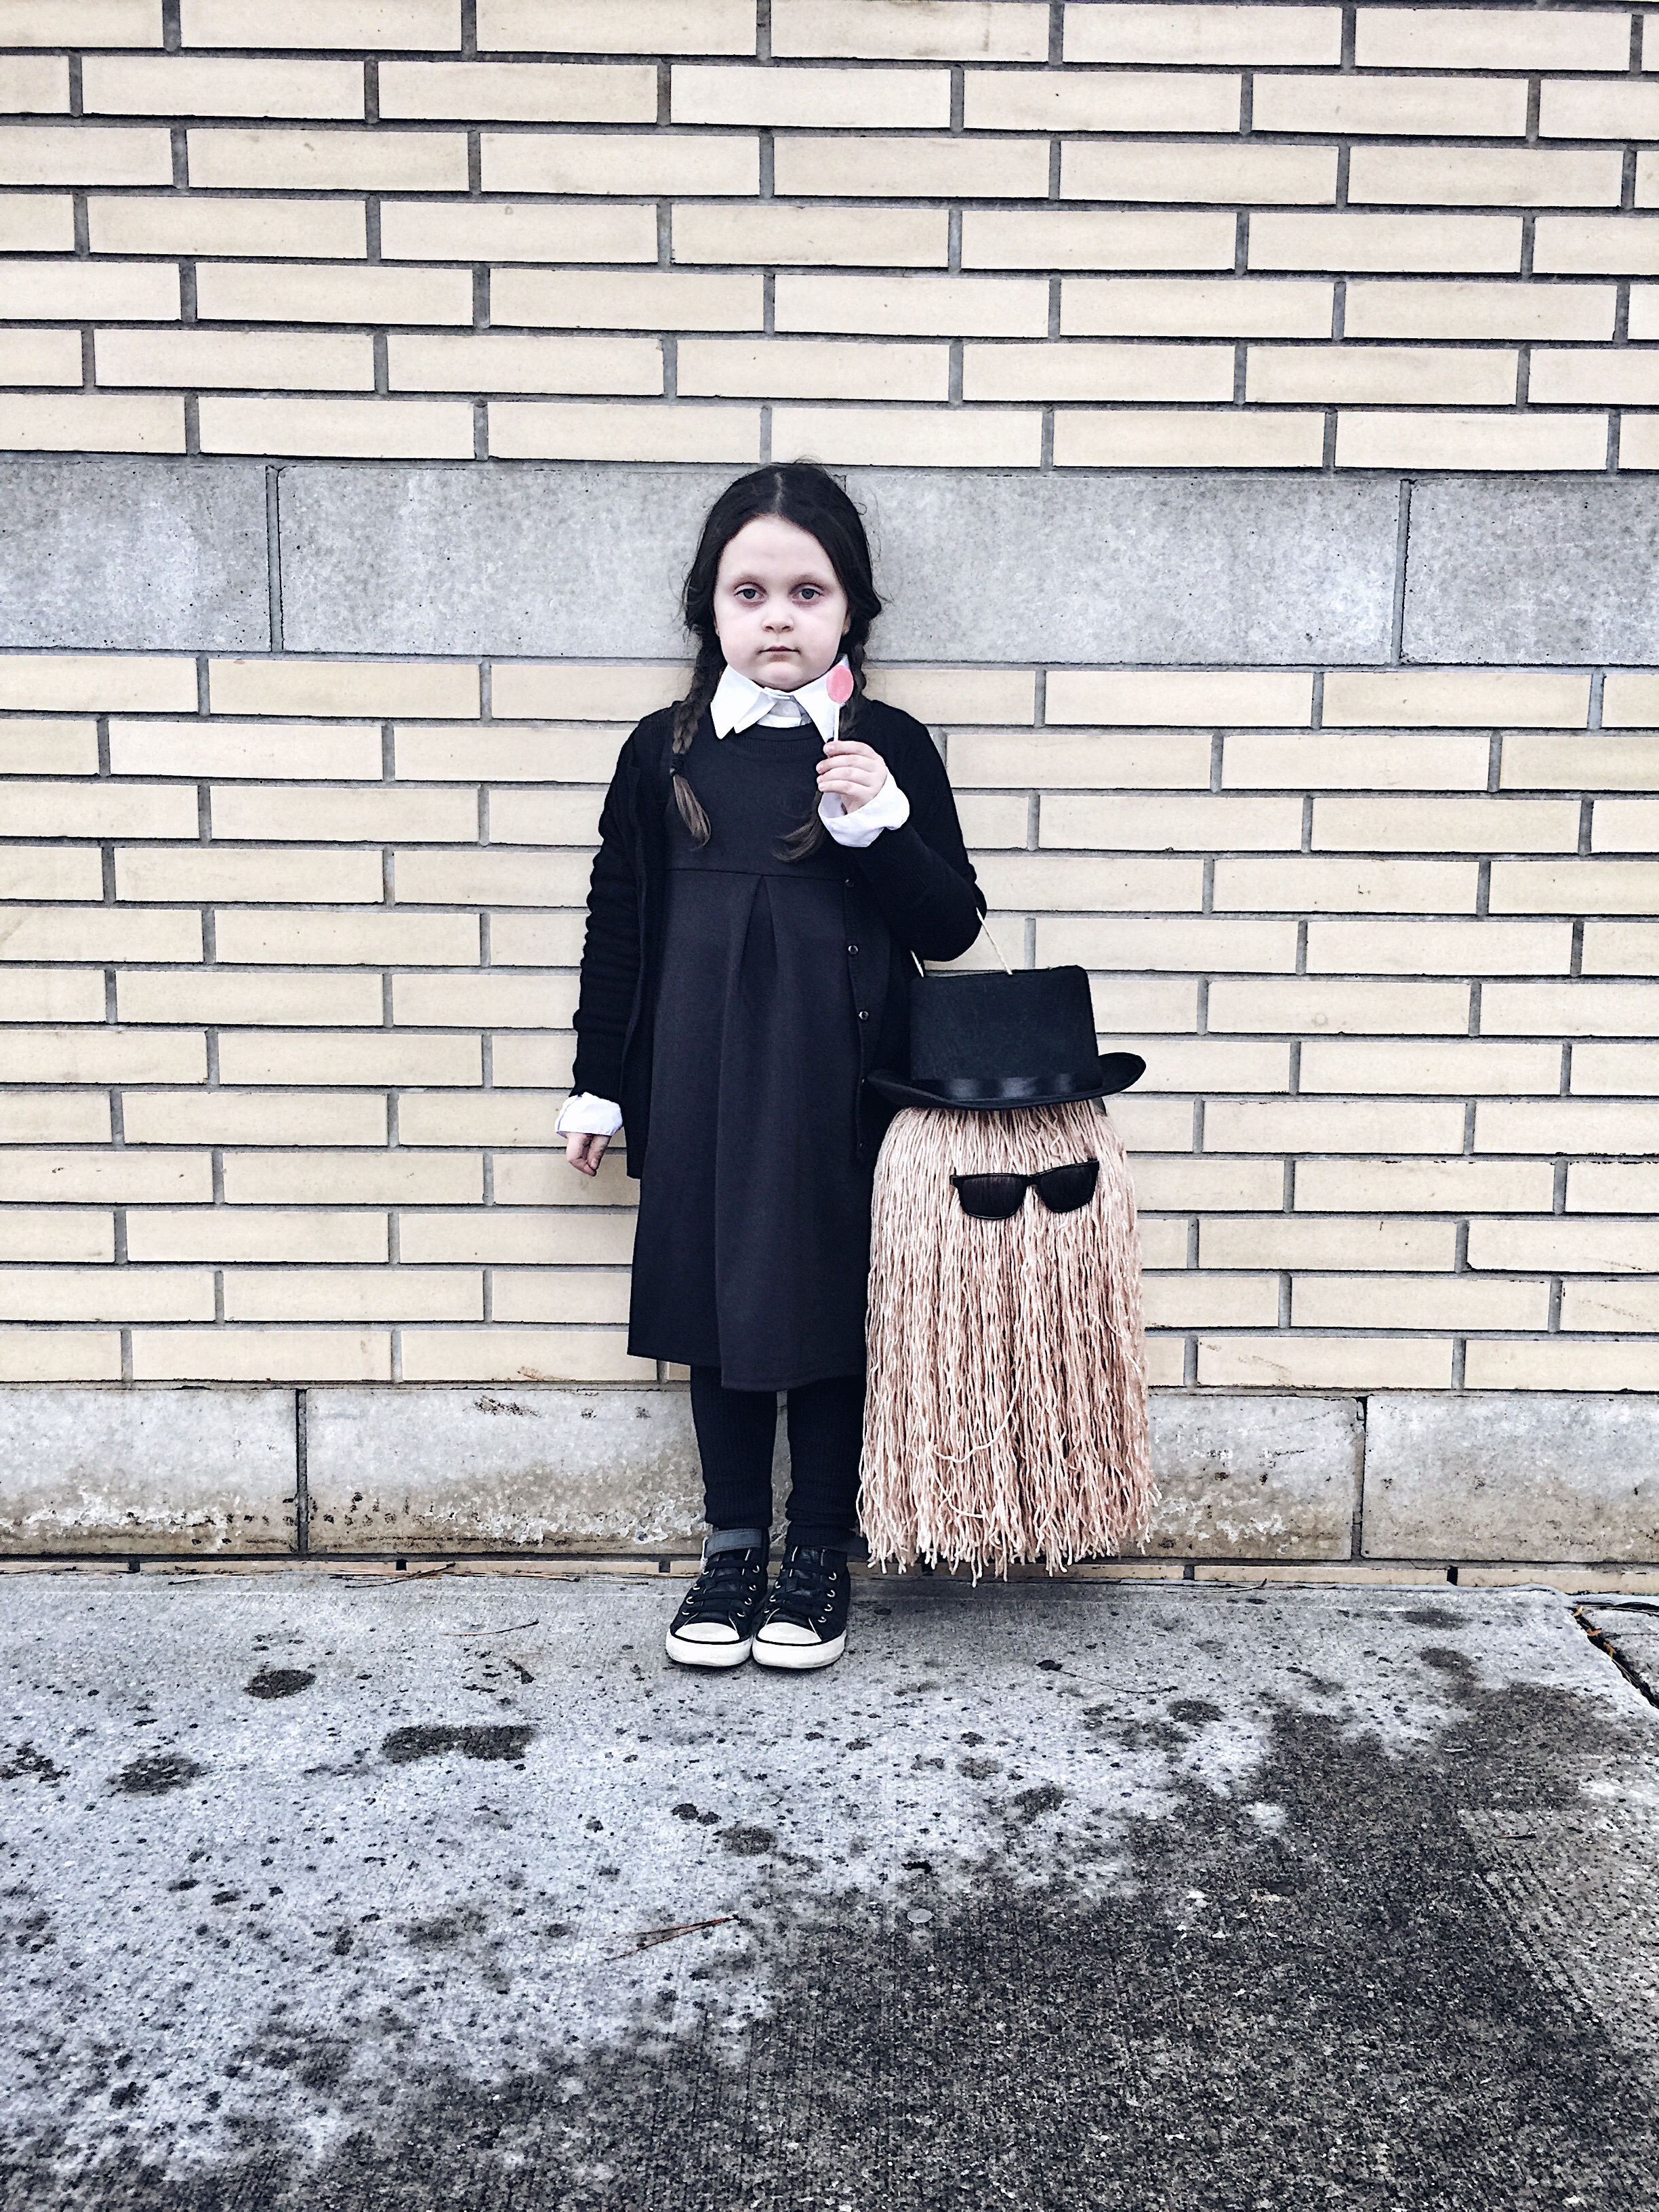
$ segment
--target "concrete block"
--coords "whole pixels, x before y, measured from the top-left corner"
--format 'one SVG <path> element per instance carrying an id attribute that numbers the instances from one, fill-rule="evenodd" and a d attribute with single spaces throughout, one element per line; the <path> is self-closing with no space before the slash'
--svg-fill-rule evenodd
<path id="1" fill-rule="evenodd" d="M 1591 477 L 1563 478 L 1482 476 L 1425 477 L 1413 489 L 1403 636 L 1406 659 L 1433 664 L 1583 665 L 1607 661 L 1630 665 L 1659 662 L 1659 482 Z"/>
<path id="2" fill-rule="evenodd" d="M 1364 1477 L 1364 1552 L 1368 1557 L 1481 1561 L 1616 1561 L 1659 1559 L 1659 1398 L 1630 1394 L 1379 1393 L 1369 1401 Z"/>
<path id="3" fill-rule="evenodd" d="M 294 1393 L 270 1389 L 150 1389 L 57 1386 L 0 1388 L 0 1554 L 144 1553 L 286 1552 L 295 1548 L 296 1443 Z"/>
<path id="4" fill-rule="evenodd" d="M 1263 1561 L 1335 1560 L 1349 1557 L 1353 1518 L 1358 1504 L 1364 1434 L 1362 1402 L 1352 1396 L 1164 1391 L 1152 1394 L 1152 1460 L 1163 1498 L 1146 1550 L 1153 1555 Z"/>
<path id="5" fill-rule="evenodd" d="M 259 464 L 207 459 L 99 459 L 17 456 L 0 459 L 0 647 L 130 650 L 264 650 L 270 641 L 264 471 Z"/>

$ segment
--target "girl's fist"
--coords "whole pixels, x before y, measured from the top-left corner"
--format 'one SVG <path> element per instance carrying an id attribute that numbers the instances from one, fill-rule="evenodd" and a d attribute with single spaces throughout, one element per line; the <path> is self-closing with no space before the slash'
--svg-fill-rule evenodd
<path id="1" fill-rule="evenodd" d="M 846 812 L 852 813 L 877 795 L 889 778 L 885 759 L 873 749 L 855 740 L 836 740 L 826 745 L 817 771 L 819 793 L 834 793 L 841 797 Z"/>

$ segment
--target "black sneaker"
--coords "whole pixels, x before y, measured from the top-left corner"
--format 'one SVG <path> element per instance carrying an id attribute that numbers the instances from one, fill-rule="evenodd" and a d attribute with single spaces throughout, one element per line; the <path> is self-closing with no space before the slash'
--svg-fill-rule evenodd
<path id="1" fill-rule="evenodd" d="M 781 1569 L 753 1638 L 752 1655 L 757 1663 L 769 1668 L 798 1670 L 820 1668 L 833 1663 L 844 1651 L 851 1589 L 845 1551 L 793 1546 L 787 1547 Z"/>
<path id="2" fill-rule="evenodd" d="M 732 1668 L 750 1657 L 753 1636 L 766 1598 L 767 1553 L 763 1547 L 720 1551 L 706 1556 L 704 1565 L 678 1610 L 665 1638 L 667 1656 L 681 1664 L 707 1668 Z"/>

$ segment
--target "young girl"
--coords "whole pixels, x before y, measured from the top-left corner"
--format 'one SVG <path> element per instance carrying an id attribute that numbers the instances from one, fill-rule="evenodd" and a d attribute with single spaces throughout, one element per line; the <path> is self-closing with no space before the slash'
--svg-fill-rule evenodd
<path id="1" fill-rule="evenodd" d="M 872 1068 L 903 1065 L 912 959 L 950 960 L 973 943 L 984 909 L 939 756 L 922 725 L 866 696 L 862 664 L 880 606 L 861 519 L 845 491 L 820 467 L 797 462 L 763 468 L 728 486 L 708 516 L 684 589 L 684 616 L 699 648 L 687 697 L 640 723 L 623 746 L 601 817 L 581 971 L 574 1096 L 558 1121 L 572 1166 L 591 1176 L 619 1126 L 640 1189 L 629 1329 L 631 1355 L 687 1364 L 709 1524 L 702 1568 L 666 1633 L 668 1656 L 688 1666 L 823 1667 L 844 1650 L 864 1404 L 866 1297 L 873 1160 L 891 1109 L 865 1083 Z M 793 1480 L 781 1570 L 768 1590 L 776 1395 L 786 1391 Z"/>

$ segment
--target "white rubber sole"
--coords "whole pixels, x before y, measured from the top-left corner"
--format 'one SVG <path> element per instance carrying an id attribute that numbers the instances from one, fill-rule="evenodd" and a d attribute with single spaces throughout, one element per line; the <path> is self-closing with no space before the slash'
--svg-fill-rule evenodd
<path id="1" fill-rule="evenodd" d="M 665 1634 L 665 1647 L 667 1657 L 681 1665 L 708 1668 L 732 1668 L 743 1663 L 750 1657 L 751 1642 L 748 1638 L 731 1643 L 713 1643 L 678 1638 L 671 1628 Z"/>
<path id="2" fill-rule="evenodd" d="M 796 1671 L 820 1668 L 834 1663 L 843 1653 L 847 1641 L 845 1631 L 838 1637 L 817 1644 L 789 1644 L 769 1641 L 758 1634 L 753 1641 L 752 1657 L 756 1664 L 765 1668 Z"/>

